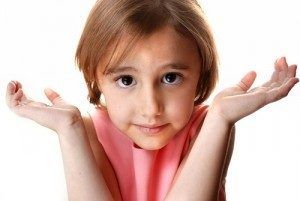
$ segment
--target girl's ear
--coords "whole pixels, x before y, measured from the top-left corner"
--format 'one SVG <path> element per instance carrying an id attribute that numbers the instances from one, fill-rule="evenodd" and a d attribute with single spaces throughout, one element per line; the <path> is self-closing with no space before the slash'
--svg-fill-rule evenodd
<path id="1" fill-rule="evenodd" d="M 106 108 L 106 102 L 105 97 L 103 93 L 101 93 L 100 98 L 100 105 L 104 108 Z"/>
<path id="2" fill-rule="evenodd" d="M 101 87 L 101 83 L 97 83 L 98 90 L 99 90 L 102 95 L 103 91 Z"/>
<path id="3" fill-rule="evenodd" d="M 97 85 L 98 90 L 102 93 L 102 91 L 100 83 L 95 84 Z"/>

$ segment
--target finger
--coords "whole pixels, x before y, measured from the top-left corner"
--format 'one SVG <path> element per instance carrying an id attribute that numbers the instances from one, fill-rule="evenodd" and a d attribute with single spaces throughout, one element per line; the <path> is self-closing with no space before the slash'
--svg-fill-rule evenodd
<path id="1" fill-rule="evenodd" d="M 280 65 L 279 67 L 278 62 L 280 58 L 279 58 L 275 60 L 274 65 L 275 71 L 279 71 L 280 69 Z"/>
<path id="2" fill-rule="evenodd" d="M 284 81 L 287 77 L 287 71 L 280 71 L 278 75 L 279 79 L 278 77 L 278 82 L 281 83 L 285 82 Z"/>
<path id="3" fill-rule="evenodd" d="M 14 83 L 15 87 L 15 92 L 16 92 L 20 89 L 22 89 L 22 85 L 19 81 L 13 80 L 15 81 L 11 81 Z"/>
<path id="4" fill-rule="evenodd" d="M 275 70 L 280 71 L 282 71 L 288 68 L 287 61 L 286 63 L 286 58 L 284 57 L 280 57 L 282 58 L 277 59 L 274 64 Z"/>
<path id="5" fill-rule="evenodd" d="M 283 82 L 287 76 L 288 72 L 288 65 L 286 61 L 286 58 L 285 57 L 281 57 L 283 58 L 279 59 L 278 64 L 280 67 L 279 75 L 278 76 L 278 80 L 279 82 Z"/>
<path id="6" fill-rule="evenodd" d="M 294 64 L 294 65 L 289 66 L 288 72 L 287 75 L 288 78 L 291 78 L 296 76 L 297 65 Z"/>
<path id="7" fill-rule="evenodd" d="M 15 98 L 16 101 L 16 97 L 14 97 L 14 95 L 19 92 L 20 93 L 22 93 L 22 94 L 23 95 L 19 96 L 20 94 L 18 94 L 18 101 L 24 101 L 28 100 L 27 96 L 25 95 L 24 91 L 20 82 L 16 81 L 10 81 L 7 86 L 6 97 L 6 102 L 8 106 L 10 106 L 10 102 Z M 22 92 L 20 92 L 18 91 L 22 90 Z"/>
<path id="8" fill-rule="evenodd" d="M 286 57 L 282 57 L 279 61 L 279 62 L 281 66 L 281 70 L 286 71 L 288 70 L 288 65 L 286 59 Z"/>
<path id="9" fill-rule="evenodd" d="M 275 83 L 279 82 L 279 74 L 280 72 L 276 70 L 275 70 L 272 75 L 270 80 L 266 82 L 261 86 L 266 87 L 268 87 L 274 84 Z M 293 64 L 288 67 L 288 71 L 285 79 L 293 77 L 297 76 L 296 75 L 297 65 Z M 284 79 L 283 83 L 282 80 L 281 81 L 283 84 L 285 81 Z"/>
<path id="10" fill-rule="evenodd" d="M 10 99 L 8 105 L 9 103 L 9 107 L 12 109 L 14 107 L 18 106 L 22 96 L 23 96 L 23 90 L 21 89 L 19 89 L 16 93 L 12 95 Z"/>
<path id="11" fill-rule="evenodd" d="M 21 101 L 27 100 L 28 98 L 25 93 L 23 89 L 23 88 L 22 84 L 18 81 L 12 81 L 16 87 L 15 90 L 16 93 L 19 89 L 22 89 L 23 91 L 23 96 L 21 97 Z"/>
<path id="12" fill-rule="evenodd" d="M 16 89 L 15 93 L 16 92 L 20 86 L 20 83 L 18 81 L 12 80 L 11 82 L 15 87 L 15 91 Z"/>
<path id="13" fill-rule="evenodd" d="M 6 93 L 6 102 L 9 107 L 10 107 L 10 102 L 12 98 L 12 97 L 15 93 L 15 89 L 16 87 L 13 81 L 12 81 L 8 83 Z"/>
<path id="14" fill-rule="evenodd" d="M 47 97 L 51 102 L 54 105 L 56 105 L 63 102 L 63 101 L 59 94 L 53 90 L 49 88 L 45 88 L 44 92 Z"/>
<path id="15" fill-rule="evenodd" d="M 279 72 L 278 71 L 274 71 L 272 75 L 271 80 L 273 82 L 277 82 L 279 78 Z"/>
<path id="16" fill-rule="evenodd" d="M 256 77 L 256 73 L 254 71 L 250 71 L 252 72 L 247 73 L 241 80 L 237 85 L 242 91 L 247 92 L 250 88 L 254 82 Z"/>
<path id="17" fill-rule="evenodd" d="M 287 96 L 290 91 L 295 85 L 295 84 L 299 82 L 299 79 L 297 78 L 290 78 L 287 82 L 279 87 L 274 88 L 268 92 L 267 99 L 266 98 L 267 103 L 268 103 L 272 102 L 277 101 Z"/>

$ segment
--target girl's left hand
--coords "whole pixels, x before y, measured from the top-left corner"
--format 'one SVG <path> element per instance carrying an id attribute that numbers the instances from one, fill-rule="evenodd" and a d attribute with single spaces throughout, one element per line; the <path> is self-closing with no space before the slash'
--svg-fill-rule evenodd
<path id="1" fill-rule="evenodd" d="M 253 83 L 256 77 L 256 73 L 253 71 L 247 73 L 237 85 L 226 89 L 220 92 L 214 99 L 212 104 L 210 108 L 210 113 L 217 115 L 229 123 L 234 123 L 242 118 L 255 112 L 255 111 L 268 104 L 279 100 L 287 96 L 289 92 L 295 85 L 299 80 L 296 76 L 296 70 L 297 66 L 295 65 L 288 66 L 288 65 L 284 56 L 275 62 L 275 70 L 269 81 L 259 87 L 254 88 L 249 90 Z"/>

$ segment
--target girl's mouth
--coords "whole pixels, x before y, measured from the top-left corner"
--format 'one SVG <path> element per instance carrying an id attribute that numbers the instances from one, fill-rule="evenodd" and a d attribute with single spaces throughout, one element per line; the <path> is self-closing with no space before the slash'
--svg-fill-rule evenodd
<path id="1" fill-rule="evenodd" d="M 168 124 L 163 124 L 165 125 L 136 125 L 139 130 L 146 134 L 157 134 L 163 130 L 163 129 L 167 127 Z"/>

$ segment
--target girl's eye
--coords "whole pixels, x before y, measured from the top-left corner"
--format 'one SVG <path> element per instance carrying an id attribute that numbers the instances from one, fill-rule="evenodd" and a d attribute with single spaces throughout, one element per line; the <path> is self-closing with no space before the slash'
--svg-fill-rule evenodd
<path id="1" fill-rule="evenodd" d="M 175 73 L 168 73 L 162 78 L 162 82 L 168 84 L 177 84 L 181 82 L 182 78 L 183 77 L 179 74 Z"/>
<path id="2" fill-rule="evenodd" d="M 126 88 L 132 86 L 136 84 L 136 82 L 133 78 L 132 76 L 126 75 L 124 76 L 119 77 L 116 81 L 119 86 L 123 88 Z"/>

